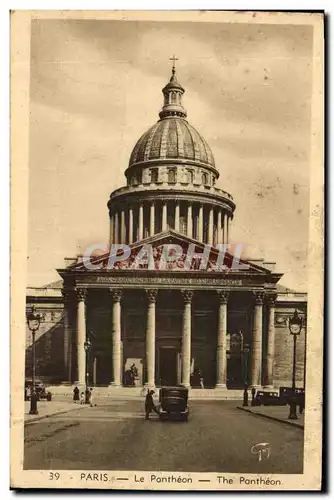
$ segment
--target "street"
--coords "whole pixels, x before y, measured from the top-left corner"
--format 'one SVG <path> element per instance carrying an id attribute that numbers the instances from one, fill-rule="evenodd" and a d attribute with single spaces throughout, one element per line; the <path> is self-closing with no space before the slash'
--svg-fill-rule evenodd
<path id="1" fill-rule="evenodd" d="M 303 453 L 303 430 L 281 423 L 260 418 L 238 410 L 236 401 L 191 401 L 189 422 L 170 421 L 160 422 L 154 413 L 149 421 L 144 420 L 143 403 L 139 401 L 113 401 L 105 398 L 100 401 L 96 399 L 97 407 L 78 408 L 70 412 L 37 421 L 25 427 L 25 448 L 24 469 L 81 470 L 140 470 L 194 472 L 284 473 L 302 473 Z M 259 443 L 270 443 L 270 457 L 259 461 L 259 457 L 251 452 L 252 447 Z"/>

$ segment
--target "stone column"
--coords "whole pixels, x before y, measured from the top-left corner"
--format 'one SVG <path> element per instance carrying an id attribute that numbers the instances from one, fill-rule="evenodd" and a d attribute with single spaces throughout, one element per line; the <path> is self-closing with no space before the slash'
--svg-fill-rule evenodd
<path id="1" fill-rule="evenodd" d="M 190 387 L 190 380 L 191 358 L 191 304 L 193 296 L 193 292 L 189 290 L 184 290 L 182 291 L 184 303 L 183 317 L 182 334 L 182 373 L 181 384 L 186 387 Z"/>
<path id="2" fill-rule="evenodd" d="M 208 236 L 208 244 L 212 245 L 213 243 L 213 208 L 211 208 L 209 212 L 209 219 Z"/>
<path id="3" fill-rule="evenodd" d="M 114 242 L 115 244 L 119 243 L 119 213 L 117 210 L 114 215 L 115 220 L 114 225 Z"/>
<path id="4" fill-rule="evenodd" d="M 146 290 L 148 301 L 147 319 L 146 334 L 146 381 L 145 385 L 148 387 L 155 387 L 155 309 L 157 293 L 157 290 L 149 289 L 151 290 Z"/>
<path id="5" fill-rule="evenodd" d="M 125 215 L 125 211 L 126 210 L 122 209 L 121 214 L 121 237 L 120 235 L 121 240 L 120 242 L 121 244 L 125 244 L 126 242 L 126 232 Z"/>
<path id="6" fill-rule="evenodd" d="M 217 229 L 216 245 L 217 244 L 222 244 L 221 234 L 222 222 L 222 214 L 221 209 L 218 209 Z"/>
<path id="7" fill-rule="evenodd" d="M 150 236 L 153 236 L 155 232 L 155 206 L 153 201 L 150 206 Z"/>
<path id="8" fill-rule="evenodd" d="M 121 353 L 121 302 L 122 292 L 117 289 L 110 289 L 112 296 L 112 300 L 113 304 L 112 309 L 112 344 L 113 374 L 113 378 L 111 384 L 112 386 L 119 387 L 121 386 L 121 370 L 122 366 Z"/>
<path id="9" fill-rule="evenodd" d="M 129 244 L 133 243 L 133 210 L 131 206 L 129 208 L 129 241 L 128 239 Z"/>
<path id="10" fill-rule="evenodd" d="M 162 231 L 166 231 L 167 229 L 167 203 L 165 202 L 163 202 L 162 209 Z"/>
<path id="11" fill-rule="evenodd" d="M 175 207 L 175 231 L 179 232 L 180 228 L 180 204 L 177 200 Z"/>
<path id="12" fill-rule="evenodd" d="M 251 352 L 252 352 L 251 359 L 251 384 L 253 387 L 257 387 L 261 386 L 262 380 L 262 332 L 263 310 L 263 299 L 264 295 L 263 292 L 254 292 L 255 297 L 255 301 L 253 323 L 252 339 Z"/>
<path id="13" fill-rule="evenodd" d="M 193 234 L 193 229 L 192 210 L 192 205 L 189 201 L 188 203 L 187 212 L 187 236 L 190 238 L 192 238 Z"/>
<path id="14" fill-rule="evenodd" d="M 64 382 L 72 382 L 72 339 L 70 327 L 69 314 L 71 294 L 70 290 L 62 289 L 63 301 L 63 305 L 64 307 L 63 311 L 64 333 L 64 342 L 63 346 L 64 350 Z"/>
<path id="15" fill-rule="evenodd" d="M 265 361 L 265 372 L 264 381 L 267 388 L 273 388 L 273 369 L 275 350 L 275 307 L 276 295 L 272 295 L 268 297 L 268 325 L 267 348 L 267 355 Z"/>
<path id="16" fill-rule="evenodd" d="M 114 242 L 114 214 L 110 214 L 110 232 L 109 245 L 111 246 Z"/>
<path id="17" fill-rule="evenodd" d="M 203 205 L 200 205 L 199 209 L 198 224 L 198 239 L 200 242 L 204 242 L 204 235 L 203 216 Z"/>
<path id="18" fill-rule="evenodd" d="M 218 326 L 217 351 L 217 379 L 216 388 L 226 388 L 227 370 L 226 344 L 227 340 L 227 307 L 229 292 L 220 290 L 218 291 L 219 295 L 219 303 Z"/>
<path id="19" fill-rule="evenodd" d="M 144 204 L 140 203 L 139 208 L 139 213 L 138 230 L 138 241 L 142 240 L 143 238 L 143 205 Z"/>
<path id="20" fill-rule="evenodd" d="M 87 295 L 87 290 L 84 288 L 79 288 L 76 290 L 78 303 L 77 304 L 77 337 L 76 341 L 77 347 L 77 381 L 78 385 L 84 386 L 86 381 L 86 356 L 85 351 L 84 344 L 86 340 L 86 321 L 85 306 L 85 302 Z"/>
<path id="21" fill-rule="evenodd" d="M 220 243 L 223 244 L 224 244 L 224 213 L 221 211 L 220 210 L 221 214 L 221 221 L 220 234 L 219 232 L 220 236 Z"/>
<path id="22" fill-rule="evenodd" d="M 227 226 L 226 231 L 226 244 L 228 244 L 229 240 L 229 217 L 227 216 L 226 222 Z"/>

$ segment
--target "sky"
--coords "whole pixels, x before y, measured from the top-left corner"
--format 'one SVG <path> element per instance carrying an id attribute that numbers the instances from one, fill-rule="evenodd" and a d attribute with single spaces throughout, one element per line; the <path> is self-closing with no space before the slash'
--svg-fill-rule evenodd
<path id="1" fill-rule="evenodd" d="M 177 78 L 186 90 L 183 101 L 189 123 L 201 133 L 211 147 L 220 176 L 216 185 L 234 195 L 236 209 L 230 232 L 231 241 L 244 244 L 246 256 L 277 262 L 276 271 L 284 273 L 281 284 L 299 291 L 306 291 L 309 212 L 312 74 L 312 26 L 219 23 L 70 20 L 33 20 L 31 30 L 28 267 L 28 286 L 42 286 L 59 278 L 56 268 L 64 267 L 64 257 L 73 257 L 93 243 L 108 243 L 109 225 L 107 202 L 112 191 L 125 184 L 124 172 L 137 139 L 157 121 L 163 98 L 161 90 L 171 75 L 171 55 L 177 55 Z"/>

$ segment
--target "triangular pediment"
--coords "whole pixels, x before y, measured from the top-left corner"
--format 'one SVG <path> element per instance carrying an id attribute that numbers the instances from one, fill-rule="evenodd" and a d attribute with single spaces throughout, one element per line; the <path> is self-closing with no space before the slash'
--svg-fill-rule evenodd
<path id="1" fill-rule="evenodd" d="M 94 270 L 107 270 L 111 272 L 121 270 L 143 271 L 147 270 L 180 271 L 192 271 L 236 273 L 243 272 L 268 275 L 272 272 L 265 268 L 240 258 L 240 249 L 231 245 L 228 252 L 222 247 L 212 246 L 204 244 L 175 231 L 171 230 L 155 235 L 129 245 L 113 245 L 110 251 L 102 255 L 96 256 L 74 264 L 69 267 L 73 270 L 85 270 L 94 272 Z"/>

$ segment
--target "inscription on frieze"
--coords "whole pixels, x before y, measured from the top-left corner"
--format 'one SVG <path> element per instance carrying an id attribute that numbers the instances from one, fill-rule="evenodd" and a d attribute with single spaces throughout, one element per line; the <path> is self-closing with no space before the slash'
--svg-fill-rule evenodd
<path id="1" fill-rule="evenodd" d="M 245 284 L 243 280 L 239 279 L 238 280 L 226 279 L 204 278 L 188 278 L 160 277 L 156 277 L 152 278 L 148 277 L 127 277 L 121 276 L 117 277 L 105 276 L 97 276 L 94 281 L 97 283 L 104 284 L 120 283 L 123 284 L 156 284 L 181 285 L 185 284 L 192 285 L 209 285 L 232 286 L 241 286 Z"/>

